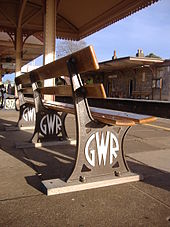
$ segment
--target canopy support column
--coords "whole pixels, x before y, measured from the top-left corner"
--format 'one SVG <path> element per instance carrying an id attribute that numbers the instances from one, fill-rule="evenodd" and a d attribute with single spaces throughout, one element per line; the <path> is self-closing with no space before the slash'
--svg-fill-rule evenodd
<path id="1" fill-rule="evenodd" d="M 16 77 L 20 75 L 21 73 L 22 60 L 21 55 L 23 47 L 23 43 L 22 26 L 22 19 L 24 12 L 24 10 L 26 6 L 27 0 L 23 0 L 20 5 L 19 12 L 17 20 L 17 27 L 15 35 L 15 41 L 16 57 Z"/>
<path id="2" fill-rule="evenodd" d="M 16 77 L 20 75 L 21 73 L 21 66 L 22 62 L 21 55 L 23 42 L 22 31 L 22 27 L 18 27 L 16 30 L 15 45 L 16 45 L 15 49 L 16 47 Z"/>
<path id="3" fill-rule="evenodd" d="M 2 70 L 0 66 L 0 86 L 2 83 Z"/>
<path id="4" fill-rule="evenodd" d="M 45 16 L 44 37 L 44 65 L 49 63 L 55 60 L 55 51 L 56 43 L 55 45 L 56 39 L 56 0 L 46 0 L 46 5 Z M 54 86 L 55 84 L 55 79 L 49 79 L 44 81 L 44 85 L 45 87 L 50 86 Z M 44 99 L 47 100 L 54 100 L 54 96 L 50 95 L 45 95 Z"/>

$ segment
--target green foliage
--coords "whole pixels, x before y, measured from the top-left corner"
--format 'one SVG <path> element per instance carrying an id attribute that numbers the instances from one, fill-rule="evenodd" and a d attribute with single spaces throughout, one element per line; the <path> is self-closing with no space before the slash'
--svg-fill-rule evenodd
<path id="1" fill-rule="evenodd" d="M 145 57 L 153 58 L 157 58 L 161 59 L 162 58 L 158 56 L 153 53 L 151 53 L 146 56 Z"/>

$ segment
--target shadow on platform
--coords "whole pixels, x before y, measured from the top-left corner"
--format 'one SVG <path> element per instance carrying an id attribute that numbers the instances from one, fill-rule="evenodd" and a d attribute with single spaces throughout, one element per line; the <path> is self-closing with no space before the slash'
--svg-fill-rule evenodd
<path id="1" fill-rule="evenodd" d="M 0 148 L 5 152 L 15 158 L 19 160 L 31 168 L 36 172 L 36 176 L 25 176 L 27 183 L 41 192 L 41 181 L 43 180 L 59 178 L 61 179 L 68 178 L 72 171 L 74 167 L 75 157 L 75 146 L 71 145 L 64 145 L 48 147 L 34 148 L 20 149 L 16 149 L 15 142 L 22 140 L 29 140 L 32 134 L 31 132 L 25 131 L 4 131 L 4 127 L 11 125 L 12 126 L 16 125 L 17 122 L 0 119 Z M 170 191 L 170 173 L 145 165 L 141 163 L 130 160 L 128 164 L 131 170 L 136 173 L 141 174 L 144 176 L 143 182 L 165 190 Z M 22 172 L 22 166 L 21 169 Z"/>

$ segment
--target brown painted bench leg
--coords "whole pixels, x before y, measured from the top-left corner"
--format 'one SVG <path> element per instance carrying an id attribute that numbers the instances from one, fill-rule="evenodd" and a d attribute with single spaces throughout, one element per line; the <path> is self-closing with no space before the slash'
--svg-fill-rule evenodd
<path id="1" fill-rule="evenodd" d="M 22 91 L 18 91 L 18 95 L 20 106 L 19 114 L 19 118 L 17 123 L 17 127 L 26 127 L 31 126 L 33 127 L 35 123 L 35 110 L 34 105 L 31 104 L 26 102 L 23 94 Z"/>
<path id="2" fill-rule="evenodd" d="M 89 180 L 92 178 L 100 177 L 108 174 L 111 178 L 117 177 L 125 173 L 129 172 L 127 164 L 125 160 L 123 149 L 123 144 L 124 138 L 129 128 L 129 126 L 124 127 L 110 126 L 96 121 L 92 118 L 84 91 L 80 76 L 76 72 L 75 64 L 74 63 L 74 59 L 70 59 L 68 63 L 68 68 L 69 70 L 71 83 L 73 91 L 73 96 L 75 108 L 76 116 L 77 140 L 76 154 L 76 158 L 75 165 L 70 176 L 66 181 L 79 181 L 84 182 Z"/>
<path id="3" fill-rule="evenodd" d="M 59 141 L 68 139 L 67 138 L 67 134 L 65 128 L 65 122 L 66 114 L 59 114 L 57 111 L 46 108 L 43 104 L 41 95 L 39 91 L 38 86 L 36 82 L 34 82 L 37 75 L 33 74 L 35 73 L 30 73 L 30 80 L 31 78 L 33 92 L 35 105 L 35 111 L 36 115 L 35 128 L 33 135 L 30 141 L 31 143 L 35 138 L 37 143 L 38 142 L 40 141 L 40 134 L 44 140 L 42 141 L 46 141 L 59 140 Z"/>

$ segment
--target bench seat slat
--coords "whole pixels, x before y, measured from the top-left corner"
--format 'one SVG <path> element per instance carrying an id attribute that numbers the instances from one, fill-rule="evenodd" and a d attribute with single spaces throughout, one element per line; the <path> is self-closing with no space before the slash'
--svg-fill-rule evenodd
<path id="1" fill-rule="evenodd" d="M 107 117 L 102 114 L 91 111 L 92 117 L 95 119 L 100 121 L 100 122 L 112 125 L 120 125 L 118 126 L 125 125 L 130 126 L 135 125 L 135 122 L 133 120 L 120 118 L 119 119 L 114 116 L 113 114 Z M 47 102 L 48 103 L 44 103 L 45 106 L 47 106 L 52 109 L 63 112 L 63 111 L 68 113 L 73 114 L 75 113 L 74 108 L 75 107 L 71 104 L 68 104 L 62 103 L 62 106 L 61 103 L 58 103 L 58 105 Z"/>
<path id="2" fill-rule="evenodd" d="M 94 119 L 101 121 L 101 122 L 113 125 L 128 125 L 143 124 L 154 121 L 158 118 L 151 116 L 147 115 L 137 114 L 119 111 L 106 109 L 93 107 L 90 107 L 91 113 Z M 65 112 L 70 114 L 74 114 L 74 105 L 72 104 L 64 103 L 53 101 L 45 101 L 44 104 L 47 107 L 58 111 Z M 33 100 L 31 99 L 27 99 L 27 102 L 34 104 Z"/>
<path id="3" fill-rule="evenodd" d="M 134 121 L 135 123 L 139 124 L 143 124 L 153 121 L 154 121 L 158 118 L 152 116 L 139 114 L 132 113 L 119 111 L 113 110 L 98 108 L 92 107 L 90 108 L 92 112 L 98 113 L 106 115 L 112 115 L 114 111 L 114 115 L 121 118 L 122 116 L 125 119 L 130 119 Z"/>
<path id="4" fill-rule="evenodd" d="M 24 93 L 22 94 L 33 94 L 33 92 L 32 87 L 26 87 L 28 88 L 23 88 L 20 90 Z"/>
<path id="5" fill-rule="evenodd" d="M 133 121 L 138 124 L 143 124 L 149 122 L 154 121 L 158 118 L 151 116 L 147 115 L 137 114 L 125 112 L 113 110 L 100 108 L 94 107 L 90 107 L 90 109 L 93 114 L 95 113 L 96 115 L 99 114 L 105 116 L 114 116 L 118 118 L 116 119 L 120 119 L 123 118 L 128 120 L 129 119 Z M 74 109 L 74 106 L 72 104 L 56 102 L 57 101 L 49 101 L 45 103 L 45 105 L 49 105 L 50 104 L 57 108 L 61 108 L 60 107 L 64 109 L 65 107 L 65 109 L 69 108 L 70 109 Z"/>
<path id="6" fill-rule="evenodd" d="M 105 123 L 110 123 L 108 122 L 115 124 L 120 124 L 124 125 L 124 123 L 132 125 L 137 124 L 143 124 L 157 120 L 156 119 L 156 117 L 146 115 L 136 114 L 125 112 L 118 111 L 114 110 L 104 109 L 102 108 L 90 107 L 91 112 L 94 119 L 102 120 L 102 123 L 105 119 Z M 50 104 L 54 106 L 53 108 L 55 109 L 55 108 L 62 110 L 66 111 L 68 108 L 69 113 L 74 113 L 74 106 L 71 104 L 63 103 L 52 101 L 48 102 L 44 105 L 49 105 L 50 108 Z M 114 121 L 115 123 L 112 122 Z"/>
<path id="7" fill-rule="evenodd" d="M 59 85 L 55 87 L 46 87 L 40 88 L 40 92 L 43 94 L 51 95 L 62 96 L 68 96 L 72 97 L 72 90 L 71 85 Z M 106 95 L 105 90 L 103 84 L 94 84 L 90 85 L 85 85 L 85 88 L 87 93 L 87 97 L 90 98 L 106 98 Z"/>
<path id="8" fill-rule="evenodd" d="M 129 119 L 125 119 L 122 117 L 119 118 L 116 116 L 113 115 L 115 114 L 104 116 L 103 114 L 92 112 L 91 113 L 93 117 L 93 118 L 103 123 L 112 125 L 125 126 L 130 126 L 135 125 L 135 123 L 134 121 Z M 49 102 L 44 102 L 44 105 L 49 108 L 55 110 L 59 112 L 65 112 L 69 114 L 75 114 L 75 110 L 73 104 L 62 103 L 53 101 L 47 101 Z M 33 99 L 27 98 L 27 102 L 34 105 L 34 103 Z M 112 112 L 114 113 L 114 111 Z"/>

